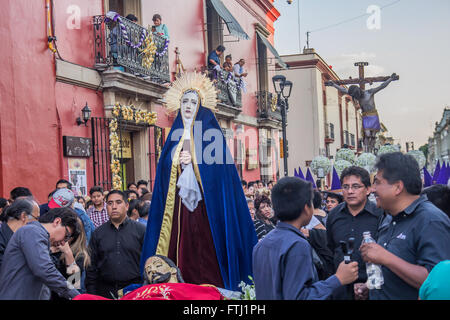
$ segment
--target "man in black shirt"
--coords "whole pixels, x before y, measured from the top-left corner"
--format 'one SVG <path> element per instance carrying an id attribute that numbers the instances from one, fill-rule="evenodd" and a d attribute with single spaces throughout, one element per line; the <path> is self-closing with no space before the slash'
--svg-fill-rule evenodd
<path id="1" fill-rule="evenodd" d="M 108 194 L 106 203 L 108 214 L 110 220 L 99 227 L 93 232 L 89 246 L 91 254 L 91 265 L 87 268 L 86 283 L 87 293 L 99 295 L 109 298 L 116 297 L 119 290 L 133 283 L 142 283 L 139 267 L 141 252 L 145 234 L 145 226 L 141 223 L 129 219 L 127 215 L 128 205 L 128 199 L 122 191 L 114 190 Z"/>
<path id="2" fill-rule="evenodd" d="M 354 290 L 360 287 L 367 279 L 365 264 L 358 249 L 361 245 L 363 232 L 370 231 L 372 236 L 376 239 L 378 227 L 384 215 L 382 210 L 378 208 L 371 202 L 367 198 L 371 191 L 371 186 L 369 173 L 364 169 L 360 167 L 353 166 L 345 169 L 342 173 L 340 178 L 343 191 L 344 202 L 341 203 L 330 212 L 326 224 L 328 248 L 334 253 L 334 263 L 335 271 L 340 263 L 344 260 L 344 254 L 341 248 L 340 241 L 347 241 L 351 237 L 355 238 L 354 247 L 354 251 L 351 257 L 351 261 L 357 261 L 359 266 L 359 276 L 357 281 L 353 284 L 338 289 L 333 292 L 333 299 L 342 300 L 354 299 Z M 367 297 L 367 290 L 364 289 L 365 297 Z M 358 299 L 363 298 L 358 295 Z"/>
<path id="3" fill-rule="evenodd" d="M 378 170 L 374 180 L 374 189 L 377 205 L 385 210 L 392 218 L 388 224 L 381 226 L 379 230 L 377 243 L 364 244 L 360 249 L 364 261 L 382 265 L 382 272 L 384 279 L 384 283 L 379 290 L 370 290 L 370 299 L 377 300 L 418 300 L 419 289 L 435 265 L 441 261 L 450 259 L 450 220 L 448 216 L 430 202 L 425 195 L 420 195 L 422 183 L 419 167 L 416 160 L 411 156 L 396 152 L 381 155 L 376 165 Z"/>

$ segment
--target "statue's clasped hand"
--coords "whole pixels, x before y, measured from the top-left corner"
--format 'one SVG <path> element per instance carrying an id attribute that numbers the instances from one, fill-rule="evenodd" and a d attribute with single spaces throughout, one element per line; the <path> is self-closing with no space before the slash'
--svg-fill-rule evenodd
<path id="1" fill-rule="evenodd" d="M 189 151 L 182 151 L 180 154 L 180 163 L 182 164 L 189 165 L 187 164 L 191 163 L 192 159 L 191 155 Z"/>

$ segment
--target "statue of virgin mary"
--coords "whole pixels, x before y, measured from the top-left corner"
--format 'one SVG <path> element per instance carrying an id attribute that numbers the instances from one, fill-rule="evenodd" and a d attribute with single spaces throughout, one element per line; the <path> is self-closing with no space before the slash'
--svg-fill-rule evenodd
<path id="1" fill-rule="evenodd" d="M 242 281 L 249 283 L 249 278 L 252 274 L 252 251 L 257 239 L 253 224 L 237 171 L 221 129 L 213 113 L 217 102 L 217 94 L 211 81 L 202 74 L 194 72 L 184 74 L 172 83 L 165 97 L 168 112 L 179 110 L 163 148 L 157 167 L 155 183 L 141 260 L 141 273 L 147 259 L 156 254 L 166 256 L 176 263 L 186 283 L 199 284 L 210 284 L 233 291 L 239 291 L 238 285 Z"/>

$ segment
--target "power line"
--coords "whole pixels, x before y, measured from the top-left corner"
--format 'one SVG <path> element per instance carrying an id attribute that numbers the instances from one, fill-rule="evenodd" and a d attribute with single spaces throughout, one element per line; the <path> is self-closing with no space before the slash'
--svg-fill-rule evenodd
<path id="1" fill-rule="evenodd" d="M 369 13 L 364 13 L 366 14 L 359 15 L 355 17 L 349 19 L 333 24 L 320 28 L 310 31 L 308 32 L 310 33 L 322 31 L 330 28 L 334 27 L 350 22 L 361 18 L 370 15 Z M 381 10 L 388 7 L 393 5 L 401 1 L 402 0 L 397 0 L 381 7 L 380 6 L 380 10 Z"/>

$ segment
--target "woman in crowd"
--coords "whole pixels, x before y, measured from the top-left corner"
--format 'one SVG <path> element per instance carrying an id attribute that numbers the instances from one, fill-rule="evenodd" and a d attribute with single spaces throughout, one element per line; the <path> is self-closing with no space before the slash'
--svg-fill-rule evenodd
<path id="1" fill-rule="evenodd" d="M 245 195 L 246 197 L 251 199 L 254 200 L 255 196 L 255 190 L 254 185 L 253 183 L 249 183 L 248 185 L 247 192 Z"/>
<path id="2" fill-rule="evenodd" d="M 53 261 L 54 261 L 57 268 L 60 272 L 68 281 L 72 285 L 81 293 L 85 293 L 84 281 L 85 277 L 85 269 L 89 266 L 91 261 L 87 246 L 86 235 L 82 222 L 78 217 L 78 225 L 80 226 L 80 230 L 74 231 L 71 239 L 58 247 L 51 247 Z M 60 299 L 56 293 L 52 292 L 52 299 Z"/>
<path id="3" fill-rule="evenodd" d="M 137 221 L 139 217 L 139 214 L 137 206 L 138 206 L 139 202 L 139 200 L 138 199 L 134 199 L 129 202 L 129 207 L 127 213 L 128 217 L 133 220 Z"/>
<path id="4" fill-rule="evenodd" d="M 272 209 L 271 202 L 269 198 L 263 195 L 256 197 L 255 201 L 255 209 L 256 211 L 254 223 L 256 233 L 259 241 L 272 230 L 275 228 L 275 224 L 270 220 L 275 216 Z"/>

